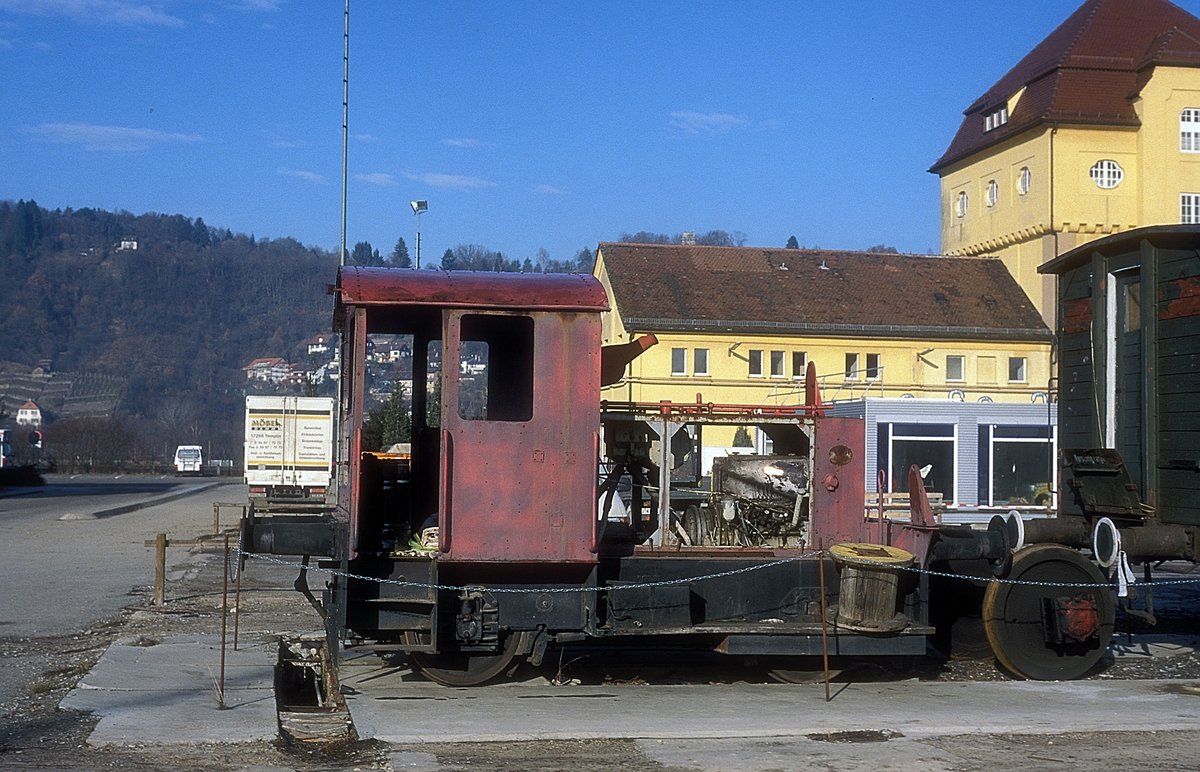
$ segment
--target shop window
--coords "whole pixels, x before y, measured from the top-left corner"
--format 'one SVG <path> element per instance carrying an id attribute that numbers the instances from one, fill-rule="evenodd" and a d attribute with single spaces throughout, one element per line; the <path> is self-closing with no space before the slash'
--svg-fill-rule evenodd
<path id="1" fill-rule="evenodd" d="M 928 493 L 940 493 L 946 502 L 956 501 L 956 474 L 957 442 L 956 427 L 952 424 L 921 424 L 879 423 L 878 428 L 878 456 L 880 468 L 888 471 L 888 492 L 909 492 L 909 468 L 914 465 L 921 471 L 924 488 Z"/>
<path id="2" fill-rule="evenodd" d="M 1057 505 L 1054 500 L 1056 443 L 1053 428 L 1045 426 L 1020 426 L 980 425 L 979 430 L 979 501 L 982 506 L 1001 507 L 1044 507 Z"/>

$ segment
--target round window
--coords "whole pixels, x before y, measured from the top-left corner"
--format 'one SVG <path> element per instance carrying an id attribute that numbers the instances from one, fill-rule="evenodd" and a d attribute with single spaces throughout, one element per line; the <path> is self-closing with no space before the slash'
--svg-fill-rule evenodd
<path id="1" fill-rule="evenodd" d="M 1097 186 L 1103 189 L 1112 189 L 1119 185 L 1123 179 L 1124 173 L 1120 165 L 1116 161 L 1104 159 L 1097 162 L 1090 170 L 1090 176 Z"/>
<path id="2" fill-rule="evenodd" d="M 1020 170 L 1018 175 L 1017 188 L 1019 195 L 1025 195 L 1029 192 L 1031 184 L 1031 170 L 1027 167 L 1022 167 Z"/>

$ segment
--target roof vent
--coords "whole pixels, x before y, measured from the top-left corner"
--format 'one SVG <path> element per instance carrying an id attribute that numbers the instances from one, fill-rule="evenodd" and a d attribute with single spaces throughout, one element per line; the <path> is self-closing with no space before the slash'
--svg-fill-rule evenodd
<path id="1" fill-rule="evenodd" d="M 785 263 L 781 262 L 779 265 L 778 270 L 783 271 L 787 271 L 789 270 Z"/>
<path id="2" fill-rule="evenodd" d="M 830 268 L 827 263 L 825 259 L 821 259 L 818 269 L 827 271 L 831 269 Z"/>
<path id="3" fill-rule="evenodd" d="M 940 303 L 944 303 L 948 302 L 948 296 L 943 292 L 939 291 L 933 293 L 934 300 Z"/>

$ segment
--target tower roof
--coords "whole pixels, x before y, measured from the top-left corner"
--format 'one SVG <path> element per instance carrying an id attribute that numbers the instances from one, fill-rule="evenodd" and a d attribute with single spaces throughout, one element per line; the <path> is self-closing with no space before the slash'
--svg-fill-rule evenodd
<path id="1" fill-rule="evenodd" d="M 1088 0 L 964 111 L 964 119 L 946 151 L 931 167 L 932 172 L 1038 124 L 1057 123 L 1077 125 L 1140 126 L 1132 101 L 1157 65 L 1200 67 L 1200 20 L 1167 0 Z M 1007 117 L 1007 122 L 987 130 L 986 117 L 1007 106 L 1009 100 L 1024 88 L 1024 92 Z"/>

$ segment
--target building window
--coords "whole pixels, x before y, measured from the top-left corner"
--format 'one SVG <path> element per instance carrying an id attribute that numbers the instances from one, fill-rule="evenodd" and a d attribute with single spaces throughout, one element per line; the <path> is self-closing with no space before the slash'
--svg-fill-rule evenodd
<path id="1" fill-rule="evenodd" d="M 1009 357 L 1009 382 L 1014 383 L 1025 383 L 1027 379 L 1027 361 L 1025 357 Z"/>
<path id="2" fill-rule="evenodd" d="M 1102 189 L 1111 189 L 1116 187 L 1123 181 L 1124 171 L 1116 161 L 1106 159 L 1099 161 L 1090 168 L 1090 177 L 1096 185 Z"/>
<path id="3" fill-rule="evenodd" d="M 965 357 L 961 355 L 948 355 L 946 358 L 946 382 L 961 382 L 965 380 Z"/>
<path id="4" fill-rule="evenodd" d="M 672 348 L 671 365 L 671 374 L 674 376 L 681 376 L 686 375 L 686 348 Z"/>
<path id="5" fill-rule="evenodd" d="M 749 364 L 749 377 L 763 377 L 763 350 L 751 350 L 748 352 L 749 356 L 748 362 Z"/>
<path id="6" fill-rule="evenodd" d="M 846 380 L 858 380 L 860 376 L 859 354 L 855 353 L 847 353 L 845 356 L 845 376 Z"/>
<path id="7" fill-rule="evenodd" d="M 1001 507 L 1027 506 L 1032 507 L 1054 507 L 1056 441 L 1053 428 L 1045 426 L 1020 426 L 980 425 L 979 430 L 979 501 L 982 506 Z"/>
<path id="8" fill-rule="evenodd" d="M 1180 115 L 1180 148 L 1182 152 L 1193 153 L 1200 153 L 1200 108 L 1185 108 Z"/>
<path id="9" fill-rule="evenodd" d="M 985 133 L 1005 124 L 1008 122 L 1008 112 L 1007 105 L 987 115 L 985 119 Z"/>
<path id="10" fill-rule="evenodd" d="M 807 357 L 806 352 L 800 351 L 792 351 L 792 378 L 798 380 L 805 379 L 807 368 Z"/>
<path id="11" fill-rule="evenodd" d="M 705 348 L 698 348 L 693 350 L 693 375 L 698 376 L 709 376 L 709 350 Z"/>
<path id="12" fill-rule="evenodd" d="M 999 187 L 997 181 L 993 179 L 988 181 L 986 192 L 986 205 L 990 208 L 995 206 L 998 202 L 998 193 Z"/>
<path id="13" fill-rule="evenodd" d="M 770 376 L 773 378 L 782 378 L 785 376 L 784 365 L 784 351 L 770 351 Z"/>
<path id="14" fill-rule="evenodd" d="M 868 353 L 866 359 L 865 375 L 868 380 L 876 380 L 879 378 L 881 369 L 880 364 L 880 354 Z"/>
<path id="15" fill-rule="evenodd" d="M 1196 224 L 1200 223 L 1200 194 L 1196 193 L 1181 193 L 1181 217 L 1180 222 L 1184 224 Z"/>
<path id="16" fill-rule="evenodd" d="M 968 196 L 966 192 L 962 191 L 957 194 L 955 201 L 955 215 L 960 218 L 965 217 L 968 210 Z"/>
<path id="17" fill-rule="evenodd" d="M 1024 196 L 1029 192 L 1031 185 L 1031 170 L 1027 167 L 1023 167 L 1018 171 L 1017 186 L 1018 195 Z"/>
<path id="18" fill-rule="evenodd" d="M 956 425 L 950 424 L 918 424 L 880 423 L 878 427 L 877 448 L 879 467 L 888 471 L 887 492 L 909 492 L 909 468 L 914 465 L 920 469 L 925 490 L 942 494 L 947 503 L 957 500 L 955 483 L 956 479 L 957 437 Z"/>

